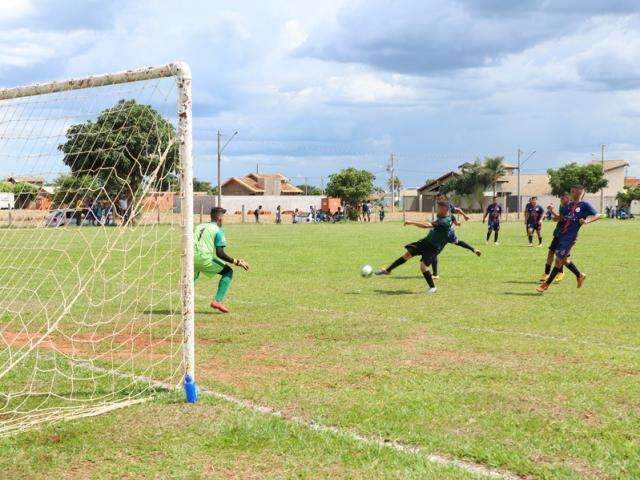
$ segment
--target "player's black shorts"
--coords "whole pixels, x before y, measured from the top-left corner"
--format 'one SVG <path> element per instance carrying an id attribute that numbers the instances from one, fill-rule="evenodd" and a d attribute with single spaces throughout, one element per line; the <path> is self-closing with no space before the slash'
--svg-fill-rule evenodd
<path id="1" fill-rule="evenodd" d="M 560 237 L 554 236 L 552 241 L 549 246 L 549 250 L 553 252 L 558 248 L 559 238 Z"/>
<path id="2" fill-rule="evenodd" d="M 430 243 L 425 238 L 415 242 L 405 245 L 406 250 L 413 256 L 417 256 L 420 255 L 423 263 L 428 266 L 431 265 L 439 253 L 439 251 Z"/>

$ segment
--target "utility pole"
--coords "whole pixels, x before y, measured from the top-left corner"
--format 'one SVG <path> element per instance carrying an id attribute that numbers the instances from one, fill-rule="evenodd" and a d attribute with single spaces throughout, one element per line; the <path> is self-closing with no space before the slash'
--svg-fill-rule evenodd
<path id="1" fill-rule="evenodd" d="M 390 163 L 388 169 L 390 173 L 391 201 L 391 212 L 394 213 L 395 209 L 395 167 L 394 162 L 395 160 L 393 152 L 390 155 Z"/>
<path id="2" fill-rule="evenodd" d="M 220 143 L 221 135 L 218 129 L 217 136 L 217 185 L 218 189 L 217 196 L 217 206 L 221 208 L 221 150 Z"/>
<path id="3" fill-rule="evenodd" d="M 518 172 L 517 177 L 517 218 L 520 219 L 521 204 L 520 181 L 520 173 L 522 165 L 528 161 L 536 152 L 534 149 L 522 162 L 521 160 L 521 156 L 524 152 L 518 148 L 517 155 L 517 168 Z"/>
<path id="4" fill-rule="evenodd" d="M 218 129 L 217 136 L 217 184 L 218 188 L 217 199 L 217 206 L 221 208 L 221 201 L 222 197 L 221 190 L 221 156 L 223 152 L 226 147 L 233 139 L 238 133 L 238 130 L 232 135 L 222 147 L 220 146 L 221 134 Z"/>
<path id="5" fill-rule="evenodd" d="M 605 146 L 603 143 L 601 146 L 601 163 L 603 174 L 604 176 L 605 168 L 605 163 L 604 156 Z M 600 212 L 601 214 L 604 210 L 604 188 L 605 187 L 601 188 L 600 197 Z"/>
<path id="6" fill-rule="evenodd" d="M 518 147 L 517 154 L 517 219 L 520 219 L 521 204 L 520 183 L 520 175 L 521 165 L 520 161 L 521 157 L 521 151 Z"/>

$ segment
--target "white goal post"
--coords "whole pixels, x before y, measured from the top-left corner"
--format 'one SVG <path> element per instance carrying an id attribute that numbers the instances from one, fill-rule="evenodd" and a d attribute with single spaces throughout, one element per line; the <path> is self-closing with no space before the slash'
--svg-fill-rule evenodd
<path id="1" fill-rule="evenodd" d="M 187 63 L 177 62 L 166 65 L 0 90 L 0 192 L 13 189 L 16 205 L 7 212 L 0 210 L 0 436 L 45 422 L 94 415 L 149 398 L 160 382 L 179 386 L 187 375 L 195 380 L 192 133 L 191 71 Z"/>

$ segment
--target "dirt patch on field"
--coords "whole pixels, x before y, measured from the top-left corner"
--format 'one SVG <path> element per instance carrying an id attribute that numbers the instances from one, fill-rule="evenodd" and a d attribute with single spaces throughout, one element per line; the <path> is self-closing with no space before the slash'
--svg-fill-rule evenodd
<path id="1" fill-rule="evenodd" d="M 314 369 L 319 367 L 309 357 L 283 352 L 271 345 L 264 345 L 256 350 L 242 355 L 238 360 L 233 362 L 213 359 L 200 362 L 198 367 L 201 377 L 214 380 L 226 384 L 241 388 L 266 381 L 271 381 L 275 378 L 281 378 Z"/>
<path id="2" fill-rule="evenodd" d="M 173 343 L 168 339 L 155 339 L 145 335 L 134 336 L 125 334 L 116 334 L 106 335 L 98 333 L 75 334 L 71 337 L 55 333 L 45 336 L 41 333 L 16 333 L 7 331 L 0 333 L 0 338 L 7 347 L 16 349 L 31 346 L 37 344 L 37 348 L 53 351 L 76 357 L 89 357 L 93 359 L 108 358 L 126 359 L 134 357 L 139 357 L 150 360 L 161 359 L 171 355 L 174 348 L 169 348 Z M 174 341 L 172 347 L 177 347 L 180 342 Z"/>
<path id="3" fill-rule="evenodd" d="M 562 466 L 569 469 L 578 474 L 579 478 L 598 480 L 606 480 L 611 478 L 611 476 L 580 458 L 559 458 L 539 453 L 530 456 L 530 458 L 535 464 L 550 466 Z"/>

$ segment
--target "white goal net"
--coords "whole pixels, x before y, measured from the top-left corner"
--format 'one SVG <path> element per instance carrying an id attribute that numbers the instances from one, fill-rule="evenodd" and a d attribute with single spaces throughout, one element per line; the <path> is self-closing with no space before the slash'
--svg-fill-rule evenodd
<path id="1" fill-rule="evenodd" d="M 148 399 L 163 385 L 179 386 L 185 373 L 193 375 L 193 308 L 191 126 L 191 80 L 188 66 L 180 63 L 113 74 L 0 90 L 0 193 L 4 202 L 0 204 L 0 436 L 41 423 L 96 414 Z"/>

